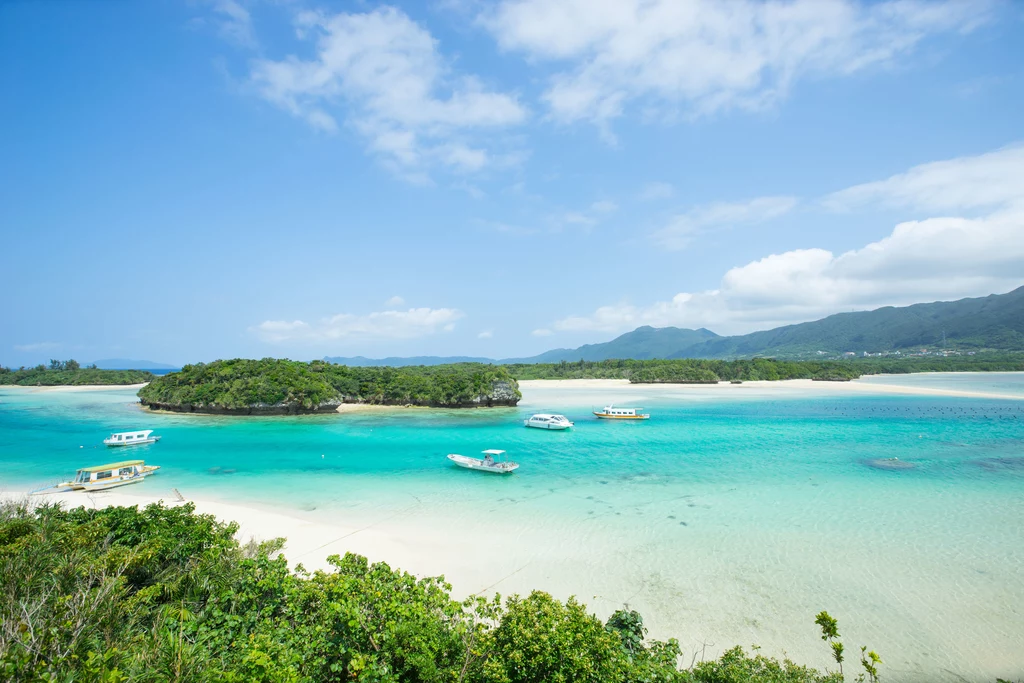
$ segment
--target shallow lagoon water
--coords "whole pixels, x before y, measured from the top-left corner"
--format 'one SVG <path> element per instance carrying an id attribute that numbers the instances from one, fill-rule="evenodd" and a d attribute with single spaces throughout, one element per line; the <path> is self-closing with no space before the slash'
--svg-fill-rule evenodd
<path id="1" fill-rule="evenodd" d="M 819 667 L 828 663 L 812 622 L 822 608 L 837 616 L 851 652 L 864 643 L 882 652 L 889 680 L 986 680 L 1024 676 L 1024 401 L 765 388 L 625 387 L 567 389 L 555 384 L 529 387 L 519 409 L 378 412 L 291 418 L 236 418 L 141 414 L 131 391 L 49 392 L 0 388 L 0 488 L 25 489 L 65 477 L 77 468 L 122 456 L 97 444 L 111 431 L 153 427 L 164 440 L 130 452 L 164 467 L 158 477 L 138 486 L 281 510 L 297 516 L 381 530 L 425 547 L 422 569 L 446 573 L 458 594 L 495 590 L 505 594 L 541 587 L 563 597 L 575 593 L 602 616 L 626 602 L 643 613 L 654 636 L 678 636 L 685 650 L 715 653 L 733 644 L 754 645 Z M 881 383 L 1024 395 L 1024 375 L 1003 373 L 955 376 L 921 375 L 869 379 Z M 455 469 L 443 457 L 450 452 L 473 454 L 485 448 L 503 448 L 523 466 L 515 475 L 501 478 Z M 598 422 L 588 411 L 610 401 L 638 401 L 655 416 L 645 423 Z M 553 433 L 522 428 L 522 418 L 539 410 L 558 410 L 577 422 L 574 431 Z M 487 567 L 489 579 L 469 585 L 460 584 L 460 566 Z"/>

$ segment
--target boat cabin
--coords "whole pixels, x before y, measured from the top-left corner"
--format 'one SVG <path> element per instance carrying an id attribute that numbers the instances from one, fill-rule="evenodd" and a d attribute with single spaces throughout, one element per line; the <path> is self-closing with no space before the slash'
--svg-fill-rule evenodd
<path id="1" fill-rule="evenodd" d="M 641 420 L 649 418 L 649 414 L 644 413 L 638 408 L 630 408 L 610 406 L 606 406 L 601 412 L 595 411 L 594 414 L 600 418 L 610 419 Z"/>
<path id="2" fill-rule="evenodd" d="M 136 445 L 134 444 L 150 443 L 159 440 L 159 437 L 150 436 L 154 430 L 143 430 L 129 432 L 113 433 L 102 442 L 109 446 Z"/>
<path id="3" fill-rule="evenodd" d="M 484 464 L 489 465 L 493 464 L 505 454 L 505 450 L 489 449 L 482 452 L 484 456 L 483 460 Z"/>
<path id="4" fill-rule="evenodd" d="M 551 429 L 565 429 L 573 426 L 573 423 L 564 416 L 559 414 L 535 414 L 523 423 L 529 427 L 533 427 Z"/>
<path id="5" fill-rule="evenodd" d="M 623 416 L 633 416 L 637 415 L 637 408 L 616 408 L 612 406 L 609 406 L 604 408 L 604 413 L 608 415 Z"/>
<path id="6" fill-rule="evenodd" d="M 143 474 L 145 466 L 143 460 L 127 460 L 78 470 L 74 480 L 74 484 L 85 484 L 107 480 L 129 479 Z"/>

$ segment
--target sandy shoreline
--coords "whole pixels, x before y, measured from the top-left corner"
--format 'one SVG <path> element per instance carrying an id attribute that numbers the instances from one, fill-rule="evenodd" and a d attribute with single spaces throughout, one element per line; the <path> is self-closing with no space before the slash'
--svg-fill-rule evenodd
<path id="1" fill-rule="evenodd" d="M 709 394 L 726 393 L 736 395 L 774 390 L 781 392 L 808 391 L 825 394 L 851 393 L 868 394 L 888 394 L 1024 400 L 1023 396 L 993 392 L 969 391 L 918 386 L 874 383 L 862 379 L 843 382 L 817 381 L 806 379 L 745 381 L 739 384 L 724 381 L 716 384 L 632 384 L 626 379 L 572 379 L 568 380 L 523 380 L 518 383 L 524 392 L 531 390 L 556 389 L 579 390 L 634 390 L 639 393 L 654 395 L 674 393 Z"/>
<path id="2" fill-rule="evenodd" d="M 856 499 L 856 508 L 844 508 L 844 477 L 796 477 L 771 489 L 701 478 L 699 434 L 679 451 L 694 456 L 679 465 L 700 476 L 681 477 L 670 486 L 649 472 L 641 459 L 635 472 L 608 482 L 556 472 L 538 485 L 503 486 L 489 479 L 446 477 L 452 484 L 425 479 L 429 489 L 403 483 L 417 474 L 385 480 L 342 469 L 329 470 L 340 492 L 302 497 L 286 484 L 264 488 L 243 469 L 229 479 L 206 480 L 172 468 L 142 483 L 107 492 L 32 497 L 77 506 L 180 505 L 172 485 L 201 513 L 239 524 L 238 541 L 286 538 L 283 554 L 292 566 L 329 570 L 328 556 L 353 552 L 421 577 L 444 575 L 455 598 L 546 590 L 562 600 L 574 594 L 602 619 L 625 603 L 642 612 L 652 638 L 680 637 L 685 650 L 714 656 L 730 645 L 757 643 L 775 657 L 787 653 L 802 663 L 820 667 L 829 664 L 810 620 L 823 607 L 840 615 L 852 641 L 876 645 L 884 635 L 892 681 L 966 680 L 935 675 L 940 665 L 962 674 L 976 670 L 1005 675 L 1020 663 L 1009 644 L 1021 623 L 1013 606 L 1024 588 L 1015 577 L 1017 539 L 995 556 L 982 544 L 950 555 L 937 538 L 976 539 L 961 532 L 957 498 L 935 506 L 933 515 L 893 523 L 900 510 L 923 509 L 957 489 L 900 488 L 898 506 L 890 498 L 897 474 L 875 481 L 879 494 Z M 627 380 L 532 380 L 520 382 L 524 400 L 510 412 L 578 411 L 609 404 L 658 406 L 897 395 L 1021 401 L 1016 378 L 983 384 L 952 382 L 940 376 L 912 387 L 916 375 L 838 383 L 797 380 L 691 385 L 630 384 Z M 390 415 L 441 414 L 436 422 L 458 427 L 462 420 L 435 409 L 349 404 L 345 412 Z M 1003 538 L 1018 535 L 1019 503 L 983 509 Z M 359 443 L 341 432 L 368 438 L 378 423 L 352 418 L 325 419 L 349 448 Z M 525 430 L 520 449 L 548 458 L 543 445 L 561 437 Z M 17 387 L 19 393 L 92 390 L 86 387 Z M 833 529 L 843 542 L 823 549 L 823 529 Z M 983 604 L 989 614 L 984 620 L 963 610 Z M 803 515 L 808 506 L 822 511 L 811 524 Z M 0 482 L 0 499 L 24 497 L 23 491 L 5 492 Z M 126 398 L 107 394 L 102 400 L 124 405 Z M 317 443 L 309 456 L 319 462 L 323 448 Z M 88 399 L 52 396 L 56 404 Z M 608 434 L 630 434 L 639 430 L 609 429 Z M 620 441 L 604 446 L 613 458 Z M 237 467 L 231 460 L 209 464 Z"/>
<path id="3" fill-rule="evenodd" d="M 739 384 L 723 381 L 716 384 L 631 384 L 627 379 L 566 379 L 520 380 L 519 385 L 524 394 L 524 400 L 528 399 L 527 392 L 539 390 L 602 391 L 615 390 L 655 395 L 681 392 L 694 395 L 726 393 L 730 395 L 776 390 L 780 392 L 811 391 L 822 394 L 851 393 L 883 394 L 1019 400 L 1024 400 L 1024 396 L 994 392 L 971 391 L 899 384 L 886 384 L 865 380 L 870 377 L 899 377 L 903 375 L 870 375 L 860 379 L 846 382 L 815 381 L 807 379 L 745 381 Z M 32 393 L 139 390 L 147 383 L 129 385 L 92 385 L 37 387 L 6 385 L 0 388 Z M 342 404 L 337 408 L 336 413 L 421 411 L 431 409 L 423 406 L 363 404 Z M 146 409 L 140 404 L 140 409 L 159 414 L 177 415 L 190 414 L 171 411 Z M 947 373 L 915 373 L 907 377 Z"/>
<path id="4" fill-rule="evenodd" d="M 22 391 L 26 393 L 48 393 L 71 392 L 99 391 L 128 390 L 133 389 L 137 391 L 149 383 L 137 383 L 139 384 L 119 385 L 69 385 L 47 386 L 35 386 L 1 385 L 0 389 L 10 389 Z"/>
<path id="5" fill-rule="evenodd" d="M 234 522 L 240 525 L 235 537 L 242 543 L 280 538 L 287 539 L 282 552 L 293 568 L 300 563 L 307 570 L 329 570 L 328 556 L 353 552 L 415 574 L 420 577 L 446 575 L 455 585 L 453 592 L 459 598 L 498 587 L 501 579 L 487 572 L 482 565 L 471 560 L 474 554 L 474 539 L 460 539 L 443 529 L 434 531 L 419 528 L 413 533 L 395 533 L 377 527 L 377 523 L 357 525 L 309 520 L 280 510 L 272 510 L 220 501 L 186 497 L 180 501 L 173 491 L 148 480 L 141 486 L 152 486 L 148 491 L 121 489 L 88 494 L 75 492 L 33 496 L 24 491 L 0 491 L 0 501 L 26 500 L 34 504 L 58 502 L 66 508 L 84 507 L 97 509 L 125 506 L 143 506 L 158 502 L 170 507 L 193 503 L 197 513 L 212 515 L 222 522 Z"/>

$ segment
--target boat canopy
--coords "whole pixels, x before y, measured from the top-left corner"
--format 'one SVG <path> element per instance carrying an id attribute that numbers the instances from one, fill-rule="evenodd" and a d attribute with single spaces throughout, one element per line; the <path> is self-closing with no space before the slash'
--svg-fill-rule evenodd
<path id="1" fill-rule="evenodd" d="M 144 438 L 151 434 L 153 430 L 141 430 L 137 431 L 114 433 L 111 434 L 110 438 L 122 437 L 133 438 Z"/>
<path id="2" fill-rule="evenodd" d="M 78 472 L 86 472 L 93 473 L 133 466 L 144 464 L 144 460 L 128 460 L 92 467 L 79 469 Z"/>
<path id="3" fill-rule="evenodd" d="M 503 450 L 489 449 L 482 451 L 482 453 L 491 455 L 496 456 L 504 454 L 506 452 Z"/>

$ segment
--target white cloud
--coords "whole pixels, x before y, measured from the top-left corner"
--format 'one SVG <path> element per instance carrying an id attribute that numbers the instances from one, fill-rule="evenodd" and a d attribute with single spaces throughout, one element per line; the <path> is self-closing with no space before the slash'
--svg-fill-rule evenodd
<path id="1" fill-rule="evenodd" d="M 27 352 L 54 350 L 63 346 L 59 343 L 46 341 L 17 345 L 13 347 L 16 351 Z"/>
<path id="2" fill-rule="evenodd" d="M 608 213 L 616 211 L 618 209 L 618 205 L 612 201 L 602 200 L 593 203 L 591 206 L 591 210 L 599 213 Z"/>
<path id="3" fill-rule="evenodd" d="M 403 297 L 397 295 L 390 298 L 385 302 L 385 306 L 389 308 L 397 308 L 405 305 L 405 301 Z"/>
<path id="4" fill-rule="evenodd" d="M 786 196 L 770 196 L 756 198 L 748 201 L 730 203 L 720 202 L 697 207 L 686 213 L 673 216 L 667 224 L 652 235 L 654 241 L 666 248 L 676 250 L 685 248 L 696 235 L 707 230 L 732 226 L 756 224 L 782 216 L 792 210 L 799 201 L 794 197 Z"/>
<path id="5" fill-rule="evenodd" d="M 936 213 L 947 210 L 989 210 L 981 216 L 937 216 L 899 223 L 884 239 L 838 255 L 821 248 L 800 249 L 768 256 L 726 272 L 717 289 L 693 293 L 682 292 L 667 300 L 640 307 L 629 302 L 599 307 L 592 314 L 568 316 L 551 326 L 558 331 L 621 331 L 641 325 L 708 327 L 720 333 L 738 333 L 817 318 L 841 311 L 937 300 L 950 300 L 1007 291 L 1024 284 L 1024 154 L 1021 147 L 1010 147 L 987 154 L 921 165 L 883 181 L 861 185 L 828 196 L 827 205 L 848 208 L 868 202 L 882 202 Z M 730 204 L 700 211 L 700 216 L 739 217 L 753 215 Z"/>
<path id="6" fill-rule="evenodd" d="M 238 0 L 212 0 L 213 10 L 217 16 L 219 33 L 222 38 L 241 47 L 254 48 L 257 44 L 253 30 L 250 13 Z"/>
<path id="7" fill-rule="evenodd" d="M 873 203 L 931 211 L 954 211 L 983 209 L 1024 202 L 1024 144 L 1015 144 L 990 153 L 923 164 L 884 180 L 862 184 L 829 195 L 822 201 L 827 207 L 837 210 L 847 210 Z"/>
<path id="8" fill-rule="evenodd" d="M 291 321 L 266 321 L 248 329 L 264 341 L 273 343 L 292 342 L 319 342 L 350 338 L 369 339 L 407 339 L 425 336 L 441 331 L 451 331 L 456 321 L 464 316 L 459 310 L 451 309 L 412 308 L 405 311 L 390 310 L 366 315 L 338 314 L 312 324 L 299 320 Z"/>
<path id="9" fill-rule="evenodd" d="M 560 224 L 580 226 L 588 228 L 593 226 L 597 223 L 596 219 L 581 212 L 575 211 L 567 211 L 556 218 L 556 223 Z"/>
<path id="10" fill-rule="evenodd" d="M 532 335 L 539 337 L 544 337 L 552 335 L 554 333 L 550 330 L 545 328 L 539 328 L 541 329 L 536 329 L 532 331 Z"/>
<path id="11" fill-rule="evenodd" d="M 422 181 L 422 169 L 438 164 L 460 172 L 476 172 L 491 162 L 489 152 L 471 141 L 475 131 L 500 129 L 522 123 L 528 114 L 514 95 L 490 91 L 475 77 L 454 75 L 430 33 L 397 8 L 382 7 L 370 12 L 329 14 L 301 12 L 296 21 L 299 38 L 316 42 L 316 55 L 307 61 L 292 55 L 280 60 L 258 59 L 252 65 L 251 82 L 261 96 L 321 130 L 331 133 L 338 128 L 335 112 L 343 110 L 348 123 L 367 139 L 369 148 L 403 176 Z"/>
<path id="12" fill-rule="evenodd" d="M 481 332 L 476 336 L 480 339 L 489 339 L 493 338 L 493 330 L 486 330 Z"/>
<path id="13" fill-rule="evenodd" d="M 674 188 L 671 184 L 664 182 L 652 182 L 645 186 L 637 197 L 643 201 L 650 201 L 669 198 L 673 196 L 674 192 Z"/>
<path id="14" fill-rule="evenodd" d="M 800 78 L 846 75 L 905 56 L 930 34 L 970 30 L 990 17 L 993 0 L 947 0 L 935 2 L 908 0 L 862 3 L 851 0 L 736 1 L 704 0 L 505 0 L 480 18 L 504 49 L 521 52 L 534 61 L 546 60 L 567 66 L 554 75 L 543 97 L 556 121 L 590 120 L 607 132 L 608 121 L 621 115 L 632 101 L 642 99 L 647 109 L 663 109 L 667 115 L 678 106 L 693 116 L 730 108 L 758 109 L 779 101 Z"/>

